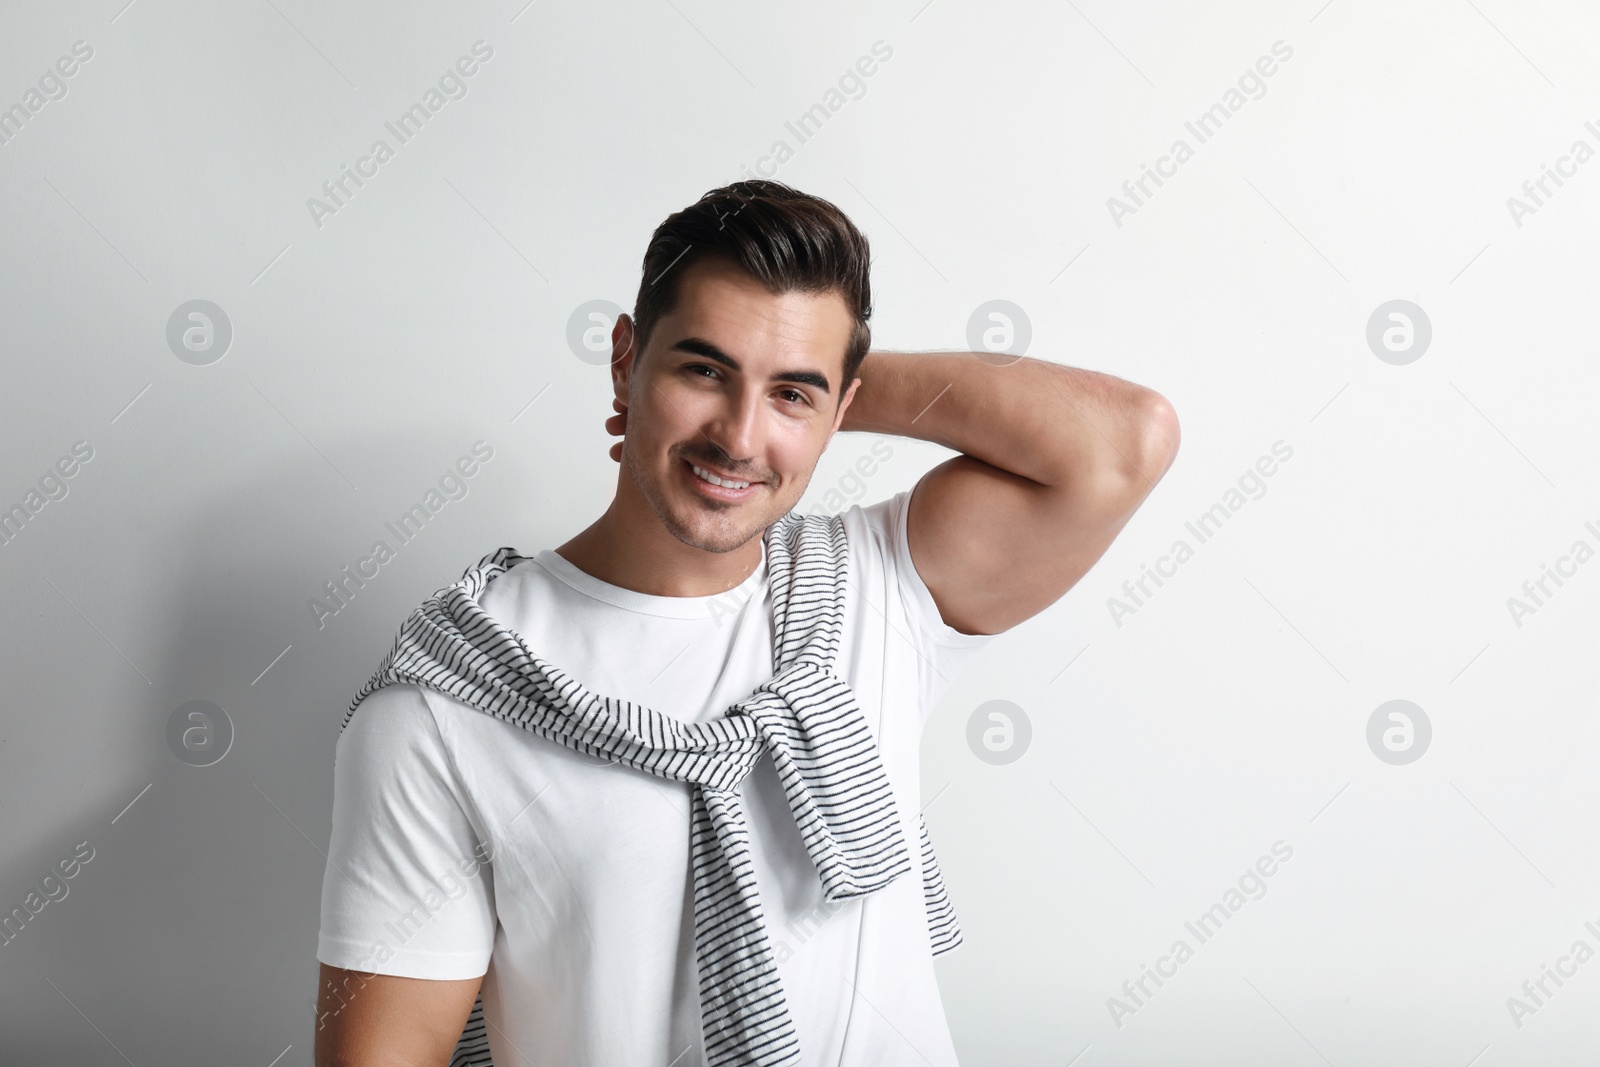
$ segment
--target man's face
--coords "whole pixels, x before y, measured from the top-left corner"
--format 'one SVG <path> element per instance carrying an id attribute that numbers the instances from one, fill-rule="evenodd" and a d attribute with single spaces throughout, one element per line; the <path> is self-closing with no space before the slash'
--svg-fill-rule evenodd
<path id="1" fill-rule="evenodd" d="M 622 463 L 640 492 L 671 533 L 685 544 L 717 553 L 735 551 L 796 506 L 825 447 L 841 421 L 860 379 L 850 382 L 840 403 L 842 366 L 854 321 L 838 292 L 772 294 L 725 260 L 707 259 L 690 264 L 681 280 L 676 308 L 656 321 L 646 353 L 638 353 L 631 318 L 622 315 L 613 332 L 615 350 L 627 349 L 612 365 L 617 399 L 628 405 Z M 724 489 L 700 479 L 694 465 L 727 479 L 752 483 L 743 489 Z"/>

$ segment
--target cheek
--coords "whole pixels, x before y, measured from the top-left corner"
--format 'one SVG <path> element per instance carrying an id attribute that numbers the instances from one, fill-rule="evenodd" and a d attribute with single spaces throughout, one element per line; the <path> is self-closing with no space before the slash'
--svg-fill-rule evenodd
<path id="1" fill-rule="evenodd" d="M 646 441 L 673 441 L 685 437 L 693 424 L 691 409 L 685 406 L 683 398 L 664 395 L 658 391 L 652 390 L 642 403 L 630 406 L 628 430 Z"/>
<path id="2" fill-rule="evenodd" d="M 771 439 L 768 452 L 769 459 L 774 469 L 782 475 L 785 481 L 791 481 L 809 476 L 820 457 L 821 444 L 810 430 L 803 428 L 791 428 L 789 432 L 777 434 Z"/>

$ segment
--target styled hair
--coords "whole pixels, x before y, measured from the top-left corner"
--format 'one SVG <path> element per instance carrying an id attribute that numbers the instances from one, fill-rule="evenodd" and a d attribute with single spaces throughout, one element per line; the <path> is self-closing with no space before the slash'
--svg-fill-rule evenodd
<path id="1" fill-rule="evenodd" d="M 719 257 L 732 263 L 774 295 L 795 291 L 818 293 L 838 291 L 855 319 L 843 362 L 843 378 L 836 398 L 841 399 L 869 350 L 871 339 L 870 249 L 866 238 L 835 204 L 776 181 L 752 178 L 708 191 L 695 203 L 669 216 L 655 229 L 644 255 L 641 281 L 633 313 L 636 335 L 636 360 L 641 358 L 657 321 L 675 307 L 684 270 L 698 260 Z"/>

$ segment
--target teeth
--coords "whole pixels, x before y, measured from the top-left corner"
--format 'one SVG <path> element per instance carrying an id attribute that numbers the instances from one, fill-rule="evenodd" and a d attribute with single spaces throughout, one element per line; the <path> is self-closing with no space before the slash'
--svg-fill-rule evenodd
<path id="1" fill-rule="evenodd" d="M 717 485 L 733 489 L 740 489 L 750 486 L 750 482 L 735 481 L 721 478 L 691 463 L 692 470 L 701 478 Z"/>

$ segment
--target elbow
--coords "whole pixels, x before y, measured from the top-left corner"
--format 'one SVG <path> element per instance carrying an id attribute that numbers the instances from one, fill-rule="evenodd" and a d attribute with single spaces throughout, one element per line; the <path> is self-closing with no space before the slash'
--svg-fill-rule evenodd
<path id="1" fill-rule="evenodd" d="M 1068 492 L 1079 501 L 1099 501 L 1115 512 L 1126 512 L 1137 506 L 1154 488 L 1174 462 L 1180 441 L 1180 428 L 1175 409 L 1165 397 L 1155 391 L 1134 386 L 1115 405 L 1107 405 L 1093 427 L 1078 439 L 1065 441 L 1050 479 L 1035 479 Z"/>
<path id="2" fill-rule="evenodd" d="M 1181 441 L 1181 430 L 1175 410 L 1169 401 L 1159 393 L 1151 391 L 1142 400 L 1140 419 L 1141 434 L 1138 462 L 1143 477 L 1150 486 L 1161 479 L 1175 460 Z"/>
<path id="3" fill-rule="evenodd" d="M 1099 451 L 1098 459 L 1075 475 L 1062 477 L 1059 482 L 1075 514 L 1081 516 L 1085 507 L 1093 508 L 1108 519 L 1124 520 L 1144 502 L 1175 460 L 1180 440 L 1179 422 L 1171 404 L 1159 394 L 1143 389 L 1122 410 L 1118 433 L 1101 436 L 1109 445 Z"/>
<path id="4" fill-rule="evenodd" d="M 1175 411 L 1166 398 L 1152 391 L 1142 389 L 1127 403 L 1117 446 L 1107 451 L 1098 479 L 1104 497 L 1119 509 L 1140 503 L 1154 488 L 1174 462 L 1180 441 L 1180 428 Z"/>

